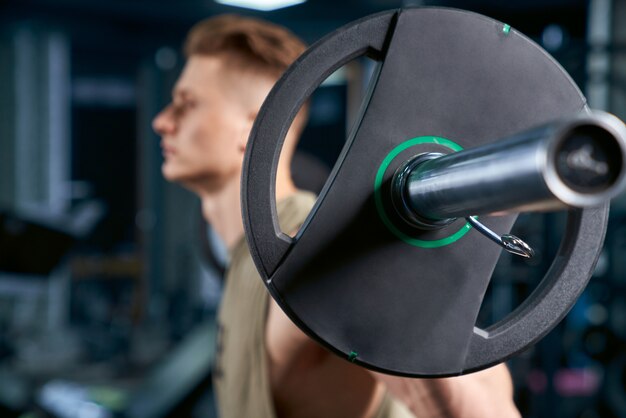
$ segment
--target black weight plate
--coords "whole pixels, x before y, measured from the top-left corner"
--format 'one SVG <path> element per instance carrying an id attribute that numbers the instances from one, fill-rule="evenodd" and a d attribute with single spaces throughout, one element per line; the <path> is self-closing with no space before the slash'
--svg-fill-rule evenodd
<path id="1" fill-rule="evenodd" d="M 485 144 L 544 123 L 586 110 L 584 98 L 565 71 L 537 45 L 506 25 L 477 14 L 450 9 L 417 8 L 379 14 L 340 29 L 311 47 L 285 74 L 266 100 L 252 131 L 244 165 L 242 200 L 245 228 L 252 256 L 273 298 L 305 332 L 345 358 L 370 368 L 396 374 L 415 376 L 446 376 L 481 369 L 510 357 L 543 336 L 565 315 L 588 281 L 604 237 L 608 207 L 572 212 L 561 253 L 538 289 L 524 305 L 488 330 L 475 329 L 475 321 L 484 293 L 501 250 L 460 221 L 436 231 L 410 231 L 400 225 L 388 203 L 386 190 L 392 174 L 408 157 L 426 151 L 450 152 Z M 365 53 L 381 61 L 380 70 L 361 117 L 315 207 L 298 236 L 293 240 L 280 232 L 275 214 L 274 177 L 282 141 L 293 117 L 305 99 L 329 73 L 347 61 Z M 480 218 L 499 235 L 509 231 L 516 216 Z"/>

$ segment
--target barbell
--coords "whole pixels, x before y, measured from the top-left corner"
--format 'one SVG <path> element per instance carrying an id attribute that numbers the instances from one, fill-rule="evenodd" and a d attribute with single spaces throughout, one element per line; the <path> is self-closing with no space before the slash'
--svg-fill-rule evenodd
<path id="1" fill-rule="evenodd" d="M 286 314 L 307 334 L 347 360 L 386 373 L 418 377 L 451 376 L 480 370 L 510 358 L 543 337 L 564 317 L 585 288 L 600 253 L 608 219 L 609 200 L 625 188 L 626 128 L 615 116 L 589 110 L 584 97 L 564 69 L 538 45 L 508 25 L 471 12 L 442 8 L 409 8 L 375 14 L 342 27 L 314 44 L 288 69 L 269 94 L 256 119 L 246 151 L 242 181 L 243 221 L 251 255 L 269 292 Z M 282 143 L 296 113 L 319 84 L 336 69 L 362 55 L 378 62 L 358 119 L 316 203 L 300 231 L 292 239 L 280 230 L 276 214 L 275 177 Z M 545 277 L 526 301 L 505 318 L 484 329 L 475 326 L 478 311 L 502 248 L 523 256 L 532 256 L 532 247 L 509 233 L 519 212 L 568 210 L 567 223 L 560 249 Z"/>

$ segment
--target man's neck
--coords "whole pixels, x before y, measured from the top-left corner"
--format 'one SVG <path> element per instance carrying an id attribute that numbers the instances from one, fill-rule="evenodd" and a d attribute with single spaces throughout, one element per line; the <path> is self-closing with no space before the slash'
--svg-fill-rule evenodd
<path id="1" fill-rule="evenodd" d="M 203 216 L 221 238 L 228 249 L 231 250 L 241 239 L 244 233 L 241 215 L 240 192 L 240 180 L 237 178 L 227 184 L 218 193 L 198 193 L 201 199 Z M 276 181 L 276 197 L 277 201 L 287 197 L 295 192 L 296 188 L 290 180 Z"/>
<path id="2" fill-rule="evenodd" d="M 205 193 L 202 192 L 198 193 L 201 200 L 203 217 L 211 226 L 220 237 L 229 250 L 233 248 L 241 238 L 243 234 L 243 226 L 241 218 L 240 193 L 240 188 L 238 179 L 234 179 L 217 192 Z"/>

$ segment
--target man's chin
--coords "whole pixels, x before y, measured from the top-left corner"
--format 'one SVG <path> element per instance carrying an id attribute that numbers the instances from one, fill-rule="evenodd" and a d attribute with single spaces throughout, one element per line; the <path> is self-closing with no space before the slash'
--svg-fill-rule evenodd
<path id="1" fill-rule="evenodd" d="M 180 174 L 176 173 L 176 171 L 168 167 L 166 163 L 164 163 L 161 167 L 161 172 L 163 176 L 167 181 L 172 182 L 176 182 L 180 181 Z"/>
<path id="2" fill-rule="evenodd" d="M 216 188 L 212 181 L 206 176 L 177 170 L 164 164 L 161 168 L 162 175 L 167 182 L 175 183 L 195 193 L 199 193 L 214 192 Z"/>
<path id="3" fill-rule="evenodd" d="M 161 168 L 161 172 L 165 180 L 169 181 L 168 182 L 184 184 L 190 182 L 194 182 L 195 176 L 180 170 L 177 170 L 176 167 L 172 167 L 165 163 Z"/>

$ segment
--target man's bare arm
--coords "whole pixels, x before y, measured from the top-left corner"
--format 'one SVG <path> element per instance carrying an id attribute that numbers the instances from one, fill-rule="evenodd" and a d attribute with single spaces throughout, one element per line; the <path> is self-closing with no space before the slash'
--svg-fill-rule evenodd
<path id="1" fill-rule="evenodd" d="M 513 401 L 513 387 L 510 375 L 505 365 L 502 364 L 480 372 L 458 377 L 431 379 L 414 379 L 391 376 L 373 372 L 377 379 L 385 384 L 392 395 L 398 400 L 405 404 L 415 416 L 429 418 L 517 418 L 521 416 Z"/>

